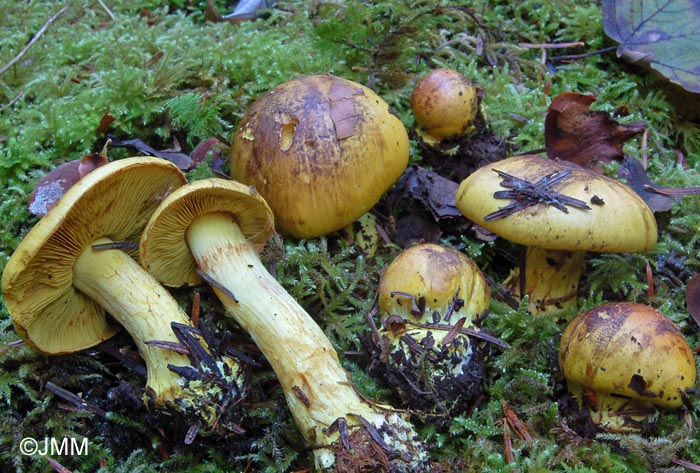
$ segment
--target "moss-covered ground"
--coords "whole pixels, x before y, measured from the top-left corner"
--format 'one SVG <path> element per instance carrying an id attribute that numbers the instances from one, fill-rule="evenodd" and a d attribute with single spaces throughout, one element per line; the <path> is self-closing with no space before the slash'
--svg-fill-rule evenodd
<path id="1" fill-rule="evenodd" d="M 257 20 L 232 23 L 207 21 L 204 1 L 70 0 L 66 2 L 0 0 L 0 67 L 15 61 L 0 77 L 0 270 L 36 219 L 27 210 L 29 195 L 40 177 L 56 165 L 102 149 L 107 136 L 141 140 L 160 150 L 180 145 L 187 154 L 199 142 L 214 135 L 228 142 L 248 104 L 263 92 L 297 75 L 328 72 L 371 86 L 394 108 L 408 129 L 413 123 L 408 98 L 417 79 L 435 67 L 453 67 L 484 88 L 484 114 L 491 132 L 515 153 L 543 148 L 543 117 L 552 98 L 564 90 L 596 95 L 595 109 L 612 113 L 624 109 L 619 122 L 645 121 L 650 129 L 645 147 L 638 137 L 625 144 L 625 153 L 637 157 L 646 152 L 650 179 L 665 187 L 700 186 L 700 129 L 697 119 L 678 114 L 666 82 L 645 71 L 622 64 L 611 52 L 552 62 L 553 56 L 587 53 L 612 45 L 602 31 L 600 2 L 562 0 L 448 2 L 412 0 L 284 1 L 261 13 Z M 183 444 L 184 428 L 152 418 L 140 402 L 144 380 L 133 367 L 139 363 L 128 335 L 120 334 L 111 344 L 130 364 L 96 348 L 74 355 L 43 356 L 20 344 L 4 304 L 0 310 L 0 471 L 50 471 L 59 464 L 72 471 L 305 471 L 313 462 L 293 424 L 277 381 L 249 339 L 235 325 L 220 318 L 221 309 L 210 290 L 199 287 L 204 313 L 211 312 L 218 335 L 230 330 L 233 345 L 257 361 L 241 424 L 246 434 L 197 439 L 190 445 Z M 643 435 L 585 435 L 566 401 L 565 390 L 555 363 L 560 334 L 575 311 L 535 318 L 494 298 L 484 325 L 511 348 L 494 351 L 486 376 L 487 392 L 470 413 L 457 415 L 442 429 L 416 421 L 421 436 L 446 471 L 640 471 L 682 471 L 674 459 L 700 465 L 699 398 L 691 395 L 692 410 L 662 413 Z M 399 405 L 395 390 L 367 374 L 360 336 L 368 330 L 366 316 L 372 312 L 380 271 L 401 251 L 397 245 L 382 244 L 376 255 L 367 258 L 340 235 L 304 241 L 277 238 L 262 255 L 284 285 L 317 320 L 337 348 L 356 385 L 366 396 Z M 700 329 L 685 309 L 685 285 L 700 269 L 700 198 L 687 195 L 661 215 L 658 247 L 644 255 L 596 255 L 589 257 L 580 290 L 581 310 L 614 300 L 641 302 L 660 309 L 676 322 L 692 347 L 700 347 Z M 503 263 L 517 254 L 515 246 L 446 233 L 440 242 L 468 253 L 495 282 L 503 279 L 509 268 Z M 47 457 L 22 455 L 19 443 L 26 438 L 89 439 L 87 454 Z M 506 462 L 503 417 L 504 401 L 527 426 L 533 440 L 512 439 L 513 463 Z M 100 410 L 80 410 L 45 387 L 50 382 L 76 394 Z M 522 43 L 582 42 L 585 46 L 543 50 Z M 17 56 L 53 14 L 68 6 L 23 54 Z M 136 154 L 131 148 L 109 148 L 111 160 Z M 191 305 L 193 290 L 173 291 L 185 308 Z M 212 175 L 208 166 L 201 165 L 187 176 L 194 179 Z M 410 162 L 422 164 L 421 149 L 414 143 Z M 213 1 L 221 12 L 231 12 L 235 2 Z M 653 276 L 654 291 L 648 290 L 647 263 Z M 99 124 L 107 115 L 114 119 L 106 129 Z M 681 154 L 688 166 L 676 164 Z"/>

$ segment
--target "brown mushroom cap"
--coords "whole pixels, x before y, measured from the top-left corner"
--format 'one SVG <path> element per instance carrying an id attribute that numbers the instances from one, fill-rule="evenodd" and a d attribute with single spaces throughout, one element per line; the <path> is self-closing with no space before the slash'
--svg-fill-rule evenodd
<path id="1" fill-rule="evenodd" d="M 557 250 L 607 252 L 644 252 L 653 248 L 657 240 L 657 225 L 653 213 L 645 203 L 632 189 L 620 182 L 566 161 L 558 161 L 535 155 L 522 155 L 489 164 L 477 170 L 462 182 L 456 194 L 457 207 L 464 215 L 475 223 L 509 240 L 522 245 Z M 571 170 L 571 174 L 552 188 L 558 193 L 581 200 L 589 206 L 590 210 L 566 206 L 567 213 L 544 203 L 537 203 L 504 218 L 486 221 L 485 216 L 512 202 L 507 199 L 494 199 L 493 193 L 508 190 L 501 186 L 502 179 L 494 170 L 501 171 L 527 181 L 533 182 L 559 171 Z"/>
<path id="2" fill-rule="evenodd" d="M 274 222 L 272 212 L 265 201 L 255 189 L 235 181 L 216 178 L 211 178 L 192 182 L 178 189 L 168 196 L 154 213 L 143 232 L 140 247 L 140 259 L 143 266 L 165 285 L 172 286 L 179 286 L 183 284 L 199 284 L 201 279 L 197 272 L 197 264 L 192 255 L 186 239 L 186 233 L 193 220 L 206 213 L 222 213 L 229 214 L 249 241 L 254 245 L 262 247 L 274 231 Z"/>
<path id="3" fill-rule="evenodd" d="M 479 89 L 472 84 L 467 78 L 455 70 L 444 68 L 440 68 L 432 71 L 421 78 L 415 86 L 410 99 L 411 108 L 417 125 L 416 131 L 428 142 L 437 142 L 445 139 L 456 138 L 466 134 L 474 129 L 474 123 L 479 110 L 480 96 Z"/>
<path id="4" fill-rule="evenodd" d="M 572 320 L 564 331 L 561 339 L 559 359 L 562 373 L 568 381 L 598 393 L 621 395 L 650 402 L 665 407 L 676 408 L 682 405 L 681 393 L 696 385 L 696 368 L 693 354 L 681 332 L 671 320 L 659 311 L 639 303 L 623 302 L 606 304 L 583 313 Z"/>
<path id="5" fill-rule="evenodd" d="M 104 309 L 73 287 L 73 264 L 82 252 L 100 238 L 106 237 L 113 241 L 138 243 L 141 232 L 150 216 L 166 194 L 185 183 L 185 178 L 176 166 L 162 159 L 147 157 L 135 157 L 112 162 L 96 169 L 81 179 L 67 191 L 54 207 L 30 230 L 9 260 L 2 274 L 2 292 L 16 329 L 22 338 L 40 351 L 53 354 L 73 352 L 93 346 L 114 335 L 118 329 L 107 323 Z"/>
<path id="6" fill-rule="evenodd" d="M 409 154 L 409 142 L 406 129 L 381 98 L 371 90 L 357 83 L 330 75 L 315 75 L 296 78 L 275 87 L 251 104 L 241 121 L 231 147 L 231 176 L 237 180 L 255 187 L 273 209 L 278 231 L 299 238 L 312 238 L 338 230 L 353 222 L 375 205 L 382 195 L 396 182 L 407 166 Z"/>
<path id="7" fill-rule="evenodd" d="M 457 307 L 452 315 L 453 322 L 462 316 L 467 318 L 466 326 L 472 325 L 472 318 L 485 312 L 489 308 L 490 288 L 483 274 L 474 262 L 466 255 L 453 249 L 434 244 L 421 244 L 407 249 L 396 257 L 381 276 L 378 291 L 379 308 L 381 316 L 398 315 L 409 320 L 426 323 L 431 321 L 431 315 L 435 310 L 443 317 L 456 298 L 465 301 L 461 307 Z M 413 297 L 415 304 L 422 298 L 425 304 L 425 320 L 412 312 L 412 302 L 409 295 Z"/>

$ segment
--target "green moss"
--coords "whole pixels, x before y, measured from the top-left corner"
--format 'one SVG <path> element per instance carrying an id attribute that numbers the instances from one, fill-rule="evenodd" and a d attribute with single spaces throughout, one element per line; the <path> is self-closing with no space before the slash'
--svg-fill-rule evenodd
<path id="1" fill-rule="evenodd" d="M 95 132 L 106 113 L 115 119 L 106 131 L 121 138 L 139 138 L 157 148 L 171 147 L 176 137 L 186 152 L 209 135 L 228 140 L 249 103 L 270 88 L 297 75 L 329 72 L 370 85 L 392 106 L 407 127 L 413 122 L 408 99 L 414 82 L 434 67 L 454 67 L 484 89 L 484 114 L 493 132 L 521 152 L 543 148 L 543 119 L 552 98 L 564 90 L 596 95 L 595 109 L 610 112 L 624 103 L 630 111 L 621 121 L 644 120 L 648 126 L 649 175 L 657 184 L 670 187 L 700 186 L 700 125 L 682 120 L 669 99 L 669 91 L 661 80 L 618 62 L 611 52 L 549 66 L 542 63 L 542 50 L 520 44 L 583 41 L 585 47 L 547 50 L 547 57 L 588 52 L 611 44 L 603 35 L 599 2 L 486 1 L 456 4 L 412 0 L 332 3 L 301 1 L 282 2 L 253 21 L 236 24 L 206 22 L 203 1 L 107 1 L 116 18 L 112 21 L 99 3 L 75 0 L 19 62 L 0 77 L 0 179 L 4 201 L 0 202 L 0 268 L 35 221 L 26 208 L 35 181 L 55 165 L 101 149 L 107 134 Z M 312 460 L 295 428 L 273 374 L 235 324 L 216 320 L 217 335 L 229 330 L 237 348 L 258 362 L 242 422 L 246 435 L 185 445 L 180 440 L 181 431 L 155 422 L 140 404 L 129 405 L 129 392 L 144 383 L 137 374 L 97 350 L 55 358 L 36 354 L 27 347 L 9 347 L 18 338 L 3 304 L 0 315 L 0 470 L 50 471 L 45 459 L 21 456 L 18 445 L 22 437 L 90 436 L 90 453 L 87 457 L 58 459 L 65 467 L 79 471 L 292 471 L 308 468 Z M 700 464 L 698 427 L 689 428 L 675 414 L 662 415 L 656 437 L 610 436 L 593 439 L 578 436 L 562 402 L 564 389 L 556 368 L 558 337 L 574 311 L 533 319 L 524 311 L 494 301 L 484 325 L 511 347 L 493 350 L 487 378 L 488 394 L 470 416 L 458 415 L 444 432 L 431 425 L 418 425 L 422 437 L 433 445 L 433 456 L 458 471 L 644 471 L 669 469 L 672 456 Z M 341 236 L 302 242 L 279 239 L 263 257 L 289 292 L 306 308 L 329 336 L 359 390 L 371 398 L 399 403 L 392 388 L 366 375 L 361 339 L 373 308 L 379 274 L 399 251 L 388 243 L 373 257 L 363 256 Z M 700 343 L 700 335 L 685 306 L 685 283 L 700 270 L 700 198 L 687 195 L 660 217 L 660 244 L 646 255 L 590 255 L 581 292 L 581 311 L 609 300 L 635 300 L 659 308 L 677 323 L 693 347 Z M 53 3 L 0 0 L 0 66 L 9 62 L 59 7 Z M 499 241 L 485 244 L 469 235 L 445 237 L 443 243 L 467 252 L 495 282 L 506 276 L 503 253 L 514 255 L 518 248 Z M 105 418 L 63 408 L 64 403 L 43 388 L 48 380 L 79 392 L 106 410 Z M 514 439 L 514 465 L 504 461 L 503 401 L 528 425 L 533 442 Z M 217 319 L 222 309 L 209 290 L 202 290 L 203 307 Z M 624 152 L 640 158 L 642 141 L 639 137 L 626 144 Z M 213 175 L 204 164 L 187 176 L 196 179 Z M 646 262 L 653 271 L 654 293 L 647 291 Z M 422 163 L 421 150 L 412 142 L 411 163 Z M 131 354 L 131 341 L 121 336 L 117 347 Z M 111 158 L 128 156 L 131 150 L 110 149 Z M 232 11 L 231 2 L 216 1 L 221 13 Z M 191 299 L 191 289 L 174 291 L 183 301 Z M 699 399 L 694 396 L 692 417 L 696 426 Z M 691 169 L 674 164 L 680 152 Z M 662 439 L 685 439 L 670 446 Z"/>

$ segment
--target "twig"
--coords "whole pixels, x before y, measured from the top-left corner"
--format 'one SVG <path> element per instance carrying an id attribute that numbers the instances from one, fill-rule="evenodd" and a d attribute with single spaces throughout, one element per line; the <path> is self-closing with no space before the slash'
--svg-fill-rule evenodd
<path id="1" fill-rule="evenodd" d="M 576 41 L 578 42 L 553 43 L 536 43 L 538 44 L 530 43 L 520 43 L 517 45 L 524 48 L 533 49 L 545 49 L 568 48 L 585 46 L 585 42 Z"/>
<path id="2" fill-rule="evenodd" d="M 63 6 L 57 13 L 50 17 L 47 21 L 32 38 L 18 54 L 8 63 L 0 69 L 0 75 L 4 74 L 8 70 L 18 62 L 20 61 L 34 43 L 36 43 L 40 37 L 57 18 L 66 11 L 68 10 L 68 5 Z"/>
<path id="3" fill-rule="evenodd" d="M 98 0 L 98 2 L 107 13 L 111 20 L 115 20 L 115 16 L 103 1 L 104 0 Z"/>

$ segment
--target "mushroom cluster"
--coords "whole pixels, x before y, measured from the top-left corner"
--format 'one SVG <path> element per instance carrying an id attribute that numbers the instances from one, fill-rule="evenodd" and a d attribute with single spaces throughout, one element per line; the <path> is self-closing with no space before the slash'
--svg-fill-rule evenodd
<path id="1" fill-rule="evenodd" d="M 241 120 L 231 146 L 231 176 L 236 180 L 255 187 L 274 212 L 277 231 L 298 238 L 313 238 L 336 231 L 353 222 L 375 205 L 382 195 L 396 182 L 407 166 L 409 154 L 408 134 L 400 119 L 392 113 L 385 101 L 366 86 L 332 75 L 314 75 L 295 78 L 272 89 L 252 103 Z"/>
<path id="2" fill-rule="evenodd" d="M 490 301 L 490 289 L 484 275 L 469 257 L 454 249 L 434 244 L 421 244 L 405 250 L 392 261 L 380 278 L 378 297 L 381 326 L 378 333 L 379 363 L 385 366 L 387 382 L 396 386 L 401 396 L 408 405 L 425 413 L 447 416 L 466 411 L 470 404 L 483 390 L 482 382 L 484 374 L 484 347 L 477 337 L 479 330 L 474 321 L 488 310 Z"/>
<path id="3" fill-rule="evenodd" d="M 147 405 L 161 411 L 173 412 L 190 419 L 194 434 L 201 427 L 205 431 L 217 428 L 220 417 L 243 395 L 243 370 L 235 359 L 213 353 L 176 300 L 149 274 L 133 258 L 142 231 L 152 213 L 167 194 L 184 184 L 185 178 L 175 165 L 158 158 L 139 157 L 123 159 L 104 165 L 78 180 L 29 232 L 8 261 L 2 276 L 2 293 L 18 334 L 38 351 L 50 354 L 70 353 L 91 347 L 115 335 L 119 329 L 108 322 L 107 313 L 131 335 L 146 365 L 147 377 L 144 400 Z"/>
<path id="4" fill-rule="evenodd" d="M 677 326 L 661 312 L 642 304 L 627 302 L 607 303 L 576 316 L 567 326 L 561 338 L 559 356 L 560 369 L 568 384 L 569 391 L 577 400 L 580 407 L 589 413 L 592 423 L 607 431 L 616 432 L 640 431 L 646 422 L 656 414 L 657 407 L 674 409 L 682 407 L 688 392 L 696 384 L 696 366 L 692 351 Z"/>
<path id="5" fill-rule="evenodd" d="M 289 408 L 301 433 L 314 454 L 316 467 L 322 470 L 333 468 L 340 471 L 425 471 L 429 464 L 427 453 L 412 426 L 401 413 L 388 406 L 375 404 L 361 397 L 352 385 L 330 341 L 313 319 L 286 291 L 265 268 L 257 253 L 273 231 L 273 215 L 266 202 L 255 189 L 234 181 L 212 178 L 194 182 L 181 187 L 166 197 L 152 216 L 142 235 L 141 244 L 141 263 L 164 284 L 174 286 L 204 280 L 210 284 L 231 317 L 250 335 L 273 369 L 284 391 Z"/>

